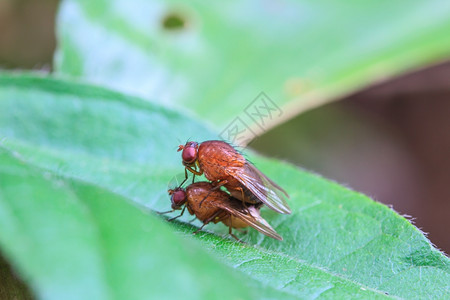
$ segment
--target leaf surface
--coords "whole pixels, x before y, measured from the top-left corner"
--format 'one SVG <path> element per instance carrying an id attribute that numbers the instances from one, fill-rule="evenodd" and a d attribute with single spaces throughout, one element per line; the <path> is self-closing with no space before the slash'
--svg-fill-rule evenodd
<path id="1" fill-rule="evenodd" d="M 311 298 L 360 297 L 445 298 L 449 296 L 450 260 L 433 247 L 420 231 L 395 212 L 363 195 L 285 163 L 263 158 L 247 150 L 250 160 L 290 194 L 291 215 L 281 215 L 265 209 L 262 214 L 284 239 L 281 243 L 250 229 L 247 235 L 240 234 L 247 244 L 240 244 L 229 239 L 224 226 L 208 224 L 207 231 L 194 236 L 190 235 L 198 224 L 186 225 L 191 216 L 183 216 L 182 221 L 171 224 L 150 212 L 170 210 L 170 202 L 167 195 L 167 184 L 173 176 L 183 172 L 177 145 L 188 138 L 199 141 L 215 138 L 215 134 L 196 120 L 137 98 L 127 96 L 101 88 L 23 74 L 0 76 L 1 187 L 0 192 L 0 247 L 41 298 L 61 298 L 69 290 L 82 297 L 122 298 L 127 291 L 139 298 L 148 295 L 185 294 L 194 297 L 206 298 L 225 289 L 230 298 L 286 298 L 296 297 Z"/>

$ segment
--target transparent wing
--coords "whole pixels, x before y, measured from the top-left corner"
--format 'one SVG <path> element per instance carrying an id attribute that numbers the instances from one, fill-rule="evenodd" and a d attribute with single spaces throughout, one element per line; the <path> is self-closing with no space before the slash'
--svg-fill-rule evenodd
<path id="1" fill-rule="evenodd" d="M 168 189 L 174 190 L 176 188 L 181 187 L 182 184 L 186 186 L 187 185 L 188 185 L 193 182 L 192 181 L 193 176 L 192 173 L 188 172 L 187 171 L 187 175 L 188 177 L 186 181 L 186 174 L 184 173 L 180 173 L 174 176 L 168 183 Z"/>
<path id="2" fill-rule="evenodd" d="M 228 212 L 235 217 L 239 218 L 247 224 L 265 235 L 281 241 L 283 238 L 269 225 L 265 219 L 260 216 L 259 210 L 252 206 L 245 208 L 240 205 L 240 200 L 235 199 L 238 202 L 230 202 L 225 205 L 222 203 L 218 203 L 217 206 Z"/>
<path id="3" fill-rule="evenodd" d="M 286 200 L 289 196 L 281 187 L 271 180 L 254 166 L 247 162 L 244 167 L 233 169 L 230 175 L 236 179 L 251 192 L 262 202 L 274 211 L 286 214 L 290 214 L 291 212 Z"/>

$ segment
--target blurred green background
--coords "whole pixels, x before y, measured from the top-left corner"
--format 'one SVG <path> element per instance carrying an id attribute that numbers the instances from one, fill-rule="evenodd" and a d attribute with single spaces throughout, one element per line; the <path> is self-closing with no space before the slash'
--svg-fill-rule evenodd
<path id="1" fill-rule="evenodd" d="M 350 95 L 345 95 L 333 102 L 305 112 L 260 135 L 250 143 L 251 147 L 261 153 L 286 160 L 364 193 L 379 201 L 392 206 L 399 213 L 412 216 L 415 224 L 424 231 L 435 245 L 446 252 L 450 253 L 450 240 L 448 236 L 450 204 L 450 64 L 444 60 L 430 61 L 428 67 L 409 72 L 397 78 L 380 82 Z M 59 1 L 48 0 L 40 1 L 24 1 L 2 0 L 0 4 L 0 68 L 5 69 L 18 69 L 51 70 L 55 46 L 55 18 Z M 284 111 L 284 116 L 291 116 L 291 111 Z M 186 139 L 180 134 L 180 139 Z"/>

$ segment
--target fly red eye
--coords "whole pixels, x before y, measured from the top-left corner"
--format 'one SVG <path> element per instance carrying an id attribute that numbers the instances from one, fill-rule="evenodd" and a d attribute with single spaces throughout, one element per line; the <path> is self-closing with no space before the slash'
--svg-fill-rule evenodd
<path id="1" fill-rule="evenodd" d="M 194 162 L 197 158 L 197 148 L 193 145 L 188 145 L 184 147 L 182 154 L 182 158 L 183 162 L 190 164 Z"/>
<path id="2" fill-rule="evenodd" d="M 173 192 L 171 196 L 172 206 L 174 208 L 178 207 L 182 205 L 186 202 L 186 194 L 184 190 L 180 189 L 178 189 Z"/>

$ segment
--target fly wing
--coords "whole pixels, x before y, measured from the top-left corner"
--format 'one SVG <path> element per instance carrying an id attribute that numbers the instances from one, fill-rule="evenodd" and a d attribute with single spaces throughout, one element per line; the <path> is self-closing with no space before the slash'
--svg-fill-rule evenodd
<path id="1" fill-rule="evenodd" d="M 236 168 L 230 175 L 236 179 L 251 192 L 262 202 L 275 211 L 279 213 L 290 214 L 291 212 L 286 200 L 289 196 L 281 187 L 271 180 L 254 166 L 247 162 L 243 168 Z"/>
<path id="2" fill-rule="evenodd" d="M 259 210 L 252 206 L 245 208 L 237 204 L 241 201 L 239 200 L 235 200 L 239 202 L 235 203 L 236 202 L 230 202 L 225 205 L 223 203 L 219 203 L 216 205 L 229 213 L 235 217 L 236 217 L 265 235 L 281 241 L 283 238 L 269 225 L 265 219 L 260 216 Z"/>
<path id="3" fill-rule="evenodd" d="M 189 185 L 192 181 L 193 183 L 193 177 L 192 173 L 188 172 L 184 172 L 186 173 L 179 173 L 173 177 L 171 179 L 168 184 L 168 189 L 174 189 L 182 186 L 183 185 Z M 187 178 L 186 176 L 187 174 Z"/>

